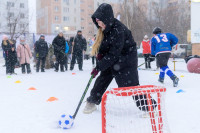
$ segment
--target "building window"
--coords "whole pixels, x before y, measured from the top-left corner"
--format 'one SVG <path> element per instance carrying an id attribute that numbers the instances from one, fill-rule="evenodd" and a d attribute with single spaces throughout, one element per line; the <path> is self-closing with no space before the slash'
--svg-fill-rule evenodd
<path id="1" fill-rule="evenodd" d="M 94 32 L 90 31 L 89 30 L 89 34 L 92 34 Z"/>
<path id="2" fill-rule="evenodd" d="M 8 17 L 14 17 L 14 12 L 8 12 Z"/>
<path id="3" fill-rule="evenodd" d="M 84 21 L 84 18 L 81 18 L 81 21 Z"/>
<path id="4" fill-rule="evenodd" d="M 76 0 L 74 0 L 74 4 L 76 4 Z"/>
<path id="5" fill-rule="evenodd" d="M 21 13 L 20 14 L 20 18 L 25 18 L 25 14 Z"/>
<path id="6" fill-rule="evenodd" d="M 76 13 L 76 8 L 74 8 L 74 13 Z"/>
<path id="7" fill-rule="evenodd" d="M 69 8 L 65 7 L 63 9 L 64 12 L 69 12 Z"/>
<path id="8" fill-rule="evenodd" d="M 24 8 L 24 3 L 20 3 L 20 8 Z"/>
<path id="9" fill-rule="evenodd" d="M 84 28 L 85 27 L 81 27 L 82 31 Z"/>
<path id="10" fill-rule="evenodd" d="M 7 8 L 12 7 L 14 7 L 15 3 L 13 2 L 7 2 Z"/>
<path id="11" fill-rule="evenodd" d="M 13 23 L 9 23 L 8 22 L 7 27 L 12 27 L 16 24 Z"/>
<path id="12" fill-rule="evenodd" d="M 25 28 L 25 24 L 20 24 L 20 28 L 23 29 L 21 28 Z"/>
<path id="13" fill-rule="evenodd" d="M 58 12 L 59 11 L 59 7 L 57 6 L 55 6 L 55 12 Z"/>
<path id="14" fill-rule="evenodd" d="M 76 23 L 76 18 L 74 18 L 74 23 Z"/>
<path id="15" fill-rule="evenodd" d="M 84 9 L 81 9 L 81 12 L 84 12 Z"/>
<path id="16" fill-rule="evenodd" d="M 92 5 L 87 6 L 90 8 L 92 8 Z"/>
<path id="17" fill-rule="evenodd" d="M 84 0 L 81 0 L 80 3 L 83 4 L 84 2 Z"/>
<path id="18" fill-rule="evenodd" d="M 69 21 L 69 17 L 64 16 L 63 19 L 63 21 Z"/>
<path id="19" fill-rule="evenodd" d="M 55 2 L 58 2 L 58 0 L 55 0 Z"/>
<path id="20" fill-rule="evenodd" d="M 64 3 L 68 5 L 69 5 L 69 0 L 63 0 Z"/>
<path id="21" fill-rule="evenodd" d="M 91 21 L 89 24 L 90 25 L 92 25 Z"/>
<path id="22" fill-rule="evenodd" d="M 55 21 L 59 21 L 59 17 L 57 16 L 55 16 Z"/>

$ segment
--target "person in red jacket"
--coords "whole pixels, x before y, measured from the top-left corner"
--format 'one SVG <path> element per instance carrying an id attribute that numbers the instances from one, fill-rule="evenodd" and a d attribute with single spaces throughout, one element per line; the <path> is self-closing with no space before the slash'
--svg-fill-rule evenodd
<path id="1" fill-rule="evenodd" d="M 145 61 L 145 67 L 146 69 L 150 69 L 151 67 L 150 61 L 151 62 L 150 60 L 151 54 L 150 41 L 147 35 L 145 35 L 143 41 L 142 40 L 141 45 L 143 49 L 143 53 Z"/>

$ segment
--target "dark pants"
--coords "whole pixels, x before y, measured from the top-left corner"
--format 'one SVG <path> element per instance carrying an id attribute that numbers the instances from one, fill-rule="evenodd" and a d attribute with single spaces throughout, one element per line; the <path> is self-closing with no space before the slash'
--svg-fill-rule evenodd
<path id="1" fill-rule="evenodd" d="M 60 66 L 61 71 L 64 71 L 65 57 L 66 56 L 62 53 L 58 53 L 57 55 L 56 53 L 56 58 L 55 69 L 58 70 L 59 70 L 59 64 Z"/>
<path id="2" fill-rule="evenodd" d="M 70 69 L 73 70 L 74 68 L 74 66 L 77 59 L 77 61 L 79 66 L 79 70 L 82 70 L 83 62 L 83 56 L 82 52 L 76 52 L 78 53 L 73 53 L 72 55 L 72 59 Z"/>
<path id="3" fill-rule="evenodd" d="M 92 56 L 92 65 L 96 65 L 95 62 L 97 63 L 97 60 L 95 56 Z"/>
<path id="4" fill-rule="evenodd" d="M 69 54 L 65 55 L 65 62 L 64 67 L 65 65 L 65 70 L 69 69 L 68 68 L 68 55 Z"/>
<path id="5" fill-rule="evenodd" d="M 17 58 L 11 55 L 9 56 L 10 55 L 6 56 L 5 60 L 6 58 L 6 74 L 9 73 L 14 73 L 15 66 L 16 60 L 15 58 Z"/>
<path id="6" fill-rule="evenodd" d="M 145 68 L 148 69 L 146 68 L 151 68 L 151 66 L 150 61 L 151 63 L 150 58 L 150 54 L 144 54 L 145 64 Z"/>
<path id="7" fill-rule="evenodd" d="M 25 64 L 21 64 L 22 69 L 22 73 L 26 73 L 26 69 L 27 69 L 27 73 L 31 73 L 31 71 L 30 64 L 26 63 Z M 39 70 L 39 69 L 38 68 L 38 70 Z"/>
<path id="8" fill-rule="evenodd" d="M 100 76 L 96 79 L 93 89 L 91 91 L 90 95 L 87 99 L 88 102 L 97 104 L 98 105 L 100 104 L 101 100 L 102 97 L 104 93 L 108 87 L 114 77 L 118 85 L 118 87 L 122 87 L 137 86 L 139 85 L 138 74 L 138 73 L 137 69 L 133 68 L 127 68 L 120 71 L 121 72 L 115 75 L 117 76 L 113 76 L 111 69 L 107 69 L 106 71 L 101 72 Z M 140 110 L 144 111 L 148 111 L 147 100 L 145 95 L 140 95 L 136 96 L 133 96 L 134 101 L 135 99 L 136 105 Z M 152 103 L 155 104 L 156 104 L 156 101 L 152 99 Z M 156 107 L 155 105 L 154 108 Z"/>
<path id="9" fill-rule="evenodd" d="M 156 59 L 158 67 L 162 68 L 163 67 L 167 66 L 169 58 L 170 58 L 171 53 L 161 53 L 156 55 Z"/>
<path id="10" fill-rule="evenodd" d="M 42 72 L 43 71 L 45 67 L 45 65 L 46 57 L 40 57 L 36 58 L 37 60 L 36 66 L 36 70 L 39 71 L 40 66 L 40 62 L 42 62 L 41 67 Z"/>

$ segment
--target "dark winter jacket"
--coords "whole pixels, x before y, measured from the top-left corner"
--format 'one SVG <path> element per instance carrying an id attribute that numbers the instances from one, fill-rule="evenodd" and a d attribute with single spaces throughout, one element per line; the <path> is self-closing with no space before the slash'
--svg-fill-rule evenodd
<path id="1" fill-rule="evenodd" d="M 10 43 L 12 42 L 7 40 L 5 45 L 5 43 L 3 43 L 3 40 L 1 45 L 2 47 L 2 48 L 5 53 L 5 59 L 13 60 L 11 61 L 13 62 L 17 62 L 17 56 L 16 51 L 15 44 L 14 43 Z M 13 47 L 15 50 L 13 52 L 12 49 Z"/>
<path id="2" fill-rule="evenodd" d="M 55 55 L 60 54 L 61 54 L 65 55 L 66 45 L 66 41 L 64 37 L 60 37 L 59 35 L 55 37 L 52 44 L 54 47 L 54 53 Z"/>
<path id="3" fill-rule="evenodd" d="M 98 55 L 100 53 L 103 57 L 98 63 L 97 67 L 100 71 L 104 71 L 110 68 L 115 72 L 121 71 L 123 69 L 128 67 L 135 68 L 137 69 L 137 65 L 138 61 L 137 54 L 136 44 L 132 36 L 131 32 L 126 26 L 116 19 L 114 18 L 113 11 L 111 5 L 107 4 L 103 3 L 105 4 L 100 5 L 93 15 L 92 16 L 93 21 L 96 25 L 98 29 L 99 28 L 98 23 L 97 25 L 96 18 L 97 18 L 105 24 L 106 26 L 105 30 L 103 31 L 104 35 L 104 38 L 100 46 Z"/>
<path id="4" fill-rule="evenodd" d="M 73 53 L 78 53 L 82 54 L 83 51 L 86 51 L 87 47 L 87 43 L 85 38 L 82 36 L 76 35 L 75 39 L 74 40 Z"/>
<path id="5" fill-rule="evenodd" d="M 36 57 L 41 57 L 42 58 L 47 56 L 48 52 L 48 45 L 46 41 L 41 39 L 40 38 L 37 42 L 36 40 L 35 47 Z"/>

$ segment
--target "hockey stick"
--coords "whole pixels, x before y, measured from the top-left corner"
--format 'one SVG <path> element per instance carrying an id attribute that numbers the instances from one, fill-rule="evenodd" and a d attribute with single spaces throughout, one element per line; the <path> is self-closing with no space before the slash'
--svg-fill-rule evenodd
<path id="1" fill-rule="evenodd" d="M 141 64 L 138 66 L 138 68 L 145 64 L 145 62 Z"/>
<path id="2" fill-rule="evenodd" d="M 94 76 L 95 75 L 92 75 L 85 89 L 84 93 L 83 93 L 78 105 L 75 112 L 73 116 L 73 118 L 74 120 L 76 116 L 83 101 L 88 90 Z"/>

